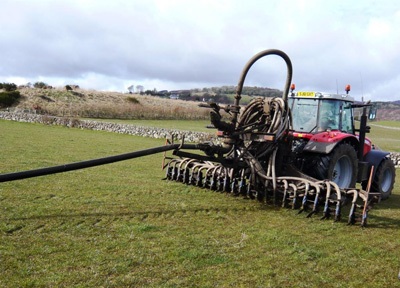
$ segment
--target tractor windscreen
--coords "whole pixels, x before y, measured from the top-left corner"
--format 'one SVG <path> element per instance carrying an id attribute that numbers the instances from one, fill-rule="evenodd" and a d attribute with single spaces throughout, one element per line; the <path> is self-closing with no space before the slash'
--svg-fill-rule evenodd
<path id="1" fill-rule="evenodd" d="M 340 117 L 340 106 L 341 102 L 334 100 L 320 100 L 319 116 L 318 123 L 317 131 L 334 130 L 341 130 L 339 129 Z"/>
<path id="2" fill-rule="evenodd" d="M 310 132 L 316 129 L 317 125 L 318 105 L 318 100 L 313 98 L 306 99 L 300 98 L 289 98 L 289 105 L 291 108 L 293 122 L 293 131 Z"/>
<path id="3" fill-rule="evenodd" d="M 351 102 L 336 100 L 322 100 L 321 98 L 320 102 L 318 126 L 317 129 L 318 131 L 333 130 L 339 130 L 343 132 L 353 134 L 354 132 L 354 127 L 352 109 Z"/>
<path id="4" fill-rule="evenodd" d="M 354 128 L 352 111 L 350 102 L 326 99 L 306 98 L 290 98 L 289 101 L 291 109 L 293 122 L 293 130 L 300 132 L 310 132 L 308 133 L 330 130 L 339 130 L 345 132 L 352 133 Z"/>

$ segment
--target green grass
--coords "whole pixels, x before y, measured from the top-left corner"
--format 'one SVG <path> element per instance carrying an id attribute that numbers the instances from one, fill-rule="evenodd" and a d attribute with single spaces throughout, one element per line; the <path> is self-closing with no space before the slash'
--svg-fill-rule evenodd
<path id="1" fill-rule="evenodd" d="M 400 267 L 400 186 L 397 182 L 391 199 L 381 203 L 370 212 L 369 227 L 365 229 L 331 221 L 320 221 L 318 216 L 307 219 L 296 211 L 263 205 L 257 202 L 163 180 L 164 172 L 160 170 L 162 154 L 150 156 L 82 170 L 4 183 L 0 183 L 0 287 L 397 287 L 400 283 L 397 277 Z M 5 121 L 0 121 L 1 173 L 61 164 L 133 151 L 163 145 L 163 141 L 110 133 Z"/>
<path id="2" fill-rule="evenodd" d="M 400 121 L 380 121 L 378 122 L 374 122 L 370 123 L 371 128 L 371 132 L 366 136 L 371 139 L 375 145 L 377 145 L 380 149 L 393 152 L 400 152 Z"/>
<path id="3" fill-rule="evenodd" d="M 372 122 L 369 124 L 374 125 L 374 124 L 379 125 L 391 127 L 395 127 L 400 128 L 400 121 L 378 121 L 376 122 Z"/>

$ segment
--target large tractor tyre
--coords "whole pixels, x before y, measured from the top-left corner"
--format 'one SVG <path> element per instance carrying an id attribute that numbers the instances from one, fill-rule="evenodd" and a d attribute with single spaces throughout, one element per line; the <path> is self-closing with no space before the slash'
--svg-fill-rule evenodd
<path id="1" fill-rule="evenodd" d="M 330 153 L 326 155 L 321 155 L 316 163 L 314 168 L 316 178 L 323 180 L 328 179 L 336 183 L 341 188 L 351 188 L 355 187 L 357 177 L 358 169 L 358 163 L 357 154 L 354 148 L 349 144 L 345 143 L 339 145 Z"/>
<path id="2" fill-rule="evenodd" d="M 381 193 L 381 199 L 383 200 L 388 199 L 392 192 L 395 180 L 395 167 L 391 159 L 384 158 L 376 169 L 375 175 L 373 180 L 371 184 L 370 192 L 377 192 Z M 363 189 L 366 189 L 368 181 L 364 181 L 362 184 Z"/>

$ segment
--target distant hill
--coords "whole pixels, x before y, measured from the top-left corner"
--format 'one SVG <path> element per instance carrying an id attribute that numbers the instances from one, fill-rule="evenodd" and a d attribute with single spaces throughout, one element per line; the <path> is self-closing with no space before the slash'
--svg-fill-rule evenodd
<path id="1" fill-rule="evenodd" d="M 379 109 L 399 109 L 400 107 L 400 100 L 396 100 L 398 101 L 389 101 L 387 102 L 381 101 L 371 102 Z"/>
<path id="2" fill-rule="evenodd" d="M 22 94 L 18 104 L 5 109 L 12 111 L 20 111 L 58 116 L 93 118 L 98 118 L 141 119 L 209 119 L 209 110 L 198 107 L 199 102 L 179 100 L 174 100 L 167 98 L 144 95 L 114 92 L 108 92 L 92 90 L 88 90 L 77 88 L 69 90 L 61 88 L 30 88 L 25 87 L 17 89 Z"/>
<path id="3" fill-rule="evenodd" d="M 19 104 L 11 109 L 28 110 L 35 110 L 40 113 L 55 115 L 61 115 L 70 114 L 83 117 L 99 117 L 110 118 L 114 117 L 131 118 L 140 118 L 139 114 L 148 117 L 143 111 L 151 111 L 155 118 L 169 118 L 180 113 L 185 114 L 198 115 L 199 118 L 208 118 L 208 110 L 203 108 L 199 108 L 198 104 L 203 101 L 208 101 L 226 104 L 233 103 L 236 87 L 232 86 L 206 88 L 186 90 L 178 90 L 186 92 L 180 95 L 179 100 L 174 100 L 170 99 L 172 93 L 167 92 L 164 96 L 158 95 L 161 91 L 154 95 L 145 95 L 89 90 L 81 89 L 76 87 L 62 88 L 29 88 L 25 87 L 17 89 L 21 92 L 21 98 Z M 372 103 L 377 107 L 377 120 L 400 121 L 400 100 L 387 102 L 377 101 Z M 243 87 L 241 104 L 245 105 L 254 97 L 281 97 L 282 91 L 274 89 L 259 87 Z M 167 112 L 172 116 L 167 116 Z"/>
<path id="4" fill-rule="evenodd" d="M 398 101 L 391 101 L 385 102 L 381 101 L 373 102 L 371 103 L 377 107 L 377 120 L 382 121 L 400 121 L 400 100 L 396 100 Z"/>
<path id="5" fill-rule="evenodd" d="M 398 101 L 393 101 L 394 104 L 400 105 L 400 100 L 396 100 Z"/>

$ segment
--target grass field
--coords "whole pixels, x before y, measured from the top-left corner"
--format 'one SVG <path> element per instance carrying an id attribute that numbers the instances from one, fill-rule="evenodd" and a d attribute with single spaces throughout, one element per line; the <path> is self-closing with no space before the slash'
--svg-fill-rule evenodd
<path id="1" fill-rule="evenodd" d="M 371 133 L 366 136 L 371 138 L 376 145 L 380 148 L 387 151 L 396 152 L 400 152 L 400 121 L 381 121 L 375 122 L 370 123 L 371 129 Z"/>
<path id="2" fill-rule="evenodd" d="M 339 223 L 319 220 L 318 216 L 307 219 L 296 211 L 269 206 L 253 201 L 173 182 L 163 181 L 164 173 L 161 169 L 162 154 L 82 170 L 4 183 L 0 183 L 0 287 L 399 287 L 398 275 L 400 267 L 400 185 L 398 180 L 392 197 L 376 206 L 370 213 L 368 228 L 362 229 L 357 226 L 347 226 L 345 219 Z M 0 121 L 0 173 L 44 167 L 123 153 L 163 145 L 161 140 L 95 131 L 4 121 Z M 392 134 L 385 140 L 388 133 L 383 132 L 378 136 L 382 141 L 381 148 L 398 147 L 399 133 Z"/>

